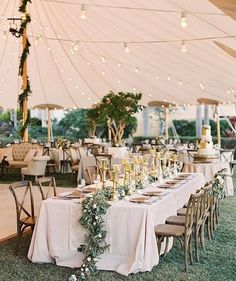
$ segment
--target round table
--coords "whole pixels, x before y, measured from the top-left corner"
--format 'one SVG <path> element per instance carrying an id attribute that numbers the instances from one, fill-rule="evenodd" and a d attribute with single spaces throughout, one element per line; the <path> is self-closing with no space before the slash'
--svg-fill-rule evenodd
<path id="1" fill-rule="evenodd" d="M 233 181 L 231 176 L 231 172 L 229 164 L 226 162 L 213 162 L 209 163 L 203 162 L 205 163 L 197 162 L 199 163 L 192 162 L 194 163 L 185 163 L 184 165 L 183 172 L 192 173 L 200 173 L 204 174 L 205 182 L 207 182 L 213 179 L 215 174 L 219 171 L 225 168 L 230 176 L 226 177 L 226 196 L 230 196 L 234 194 Z"/>

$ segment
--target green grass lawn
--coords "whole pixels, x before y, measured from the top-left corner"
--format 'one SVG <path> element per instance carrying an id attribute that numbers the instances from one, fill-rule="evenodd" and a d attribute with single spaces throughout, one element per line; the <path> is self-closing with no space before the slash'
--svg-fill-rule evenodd
<path id="1" fill-rule="evenodd" d="M 48 176 L 53 176 L 56 178 L 56 182 L 58 187 L 76 187 L 77 181 L 75 173 L 72 178 L 71 175 L 72 174 L 63 174 L 57 173 L 55 174 L 51 174 Z M 21 181 L 22 177 L 21 176 L 20 169 L 18 169 L 10 168 L 7 175 L 0 175 L 0 184 L 9 184 L 16 181 Z M 27 180 L 32 180 L 33 183 L 34 181 L 34 177 L 28 177 L 28 176 L 24 178 Z"/>
<path id="2" fill-rule="evenodd" d="M 221 203 L 221 207 L 220 222 L 212 242 L 206 241 L 206 252 L 200 252 L 200 262 L 189 266 L 189 274 L 183 273 L 183 255 L 177 242 L 172 250 L 168 253 L 166 257 L 160 259 L 160 263 L 150 272 L 133 274 L 127 277 L 125 277 L 113 272 L 99 272 L 91 277 L 89 281 L 96 280 L 107 281 L 105 280 L 114 281 L 122 280 L 141 281 L 149 281 L 153 280 L 158 281 L 183 281 L 187 280 L 200 281 L 236 281 L 236 196 L 224 199 Z M 27 252 L 30 241 L 30 236 L 23 238 L 19 256 L 14 256 L 15 241 L 7 242 L 0 244 L 0 280 L 11 280 L 24 281 L 28 280 L 43 281 L 48 280 L 63 281 L 69 279 L 67 278 L 77 270 L 61 267 L 51 264 L 33 264 L 27 258 Z"/>

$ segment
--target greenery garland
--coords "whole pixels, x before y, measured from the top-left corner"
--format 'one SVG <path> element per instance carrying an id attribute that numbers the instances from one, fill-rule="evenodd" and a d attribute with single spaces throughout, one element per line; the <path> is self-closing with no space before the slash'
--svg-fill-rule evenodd
<path id="1" fill-rule="evenodd" d="M 83 280 L 87 278 L 93 273 L 96 272 L 96 264 L 98 257 L 104 253 L 109 247 L 105 240 L 106 238 L 106 230 L 104 230 L 104 217 L 110 205 L 108 203 L 112 196 L 112 187 L 106 187 L 106 188 L 93 195 L 90 195 L 85 198 L 82 203 L 82 215 L 79 221 L 82 226 L 86 229 L 87 233 L 85 237 L 85 244 L 81 245 L 78 249 L 78 251 L 83 253 L 85 256 L 81 265 L 76 274 L 70 276 L 69 281 Z M 119 200 L 123 199 L 129 193 L 129 189 L 128 185 L 123 185 L 117 188 Z"/>
<path id="2" fill-rule="evenodd" d="M 225 197 L 226 193 L 226 184 L 225 180 L 227 176 L 231 176 L 227 173 L 227 169 L 224 168 L 216 173 L 213 180 L 211 181 L 212 185 L 212 190 L 215 195 L 221 199 Z"/>
<path id="3" fill-rule="evenodd" d="M 26 8 L 28 3 L 31 3 L 31 0 L 22 0 L 21 4 L 19 8 L 19 12 L 23 13 L 24 15 L 21 20 L 21 24 L 20 28 L 19 33 L 22 37 L 25 27 L 26 29 L 27 24 L 31 22 L 31 17 L 27 12 Z M 31 45 L 27 37 L 26 41 L 26 45 L 23 50 L 20 58 L 19 71 L 19 76 L 23 77 L 23 73 L 24 65 L 30 52 L 30 47 Z M 28 76 L 27 75 L 27 80 L 25 89 L 22 88 L 23 92 L 19 95 L 18 100 L 20 107 L 20 108 L 23 112 L 23 103 L 24 99 L 28 99 L 29 95 L 32 93 L 30 83 Z M 28 111 L 27 116 L 27 117 L 24 124 L 23 125 L 23 121 L 20 128 L 18 132 L 19 136 L 22 138 L 30 120 L 30 116 Z"/>

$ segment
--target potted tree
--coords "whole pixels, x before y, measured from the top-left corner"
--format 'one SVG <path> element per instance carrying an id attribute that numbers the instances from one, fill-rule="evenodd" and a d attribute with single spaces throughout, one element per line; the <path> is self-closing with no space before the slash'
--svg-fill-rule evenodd
<path id="1" fill-rule="evenodd" d="M 108 130 L 108 135 L 109 141 L 112 141 L 114 145 L 120 145 L 124 132 L 126 126 L 133 122 L 133 115 L 139 111 L 143 109 L 143 106 L 139 105 L 142 95 L 141 93 L 136 94 L 127 92 L 128 93 L 122 92 L 115 93 L 111 91 L 102 98 L 101 102 L 94 107 L 89 110 L 87 114 L 87 118 L 90 125 L 94 133 L 95 133 L 97 126 L 107 126 Z"/>

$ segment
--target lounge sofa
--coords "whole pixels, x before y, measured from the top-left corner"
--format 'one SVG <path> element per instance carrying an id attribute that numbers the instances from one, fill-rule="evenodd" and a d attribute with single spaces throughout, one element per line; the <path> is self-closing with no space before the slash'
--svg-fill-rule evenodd
<path id="1" fill-rule="evenodd" d="M 42 155 L 43 151 L 42 147 L 38 144 L 25 143 L 21 143 L 19 144 L 15 144 L 5 148 L 1 148 L 0 151 L 0 163 L 5 155 L 6 159 L 9 163 L 9 167 L 12 168 L 19 168 L 26 167 L 33 157 Z"/>

